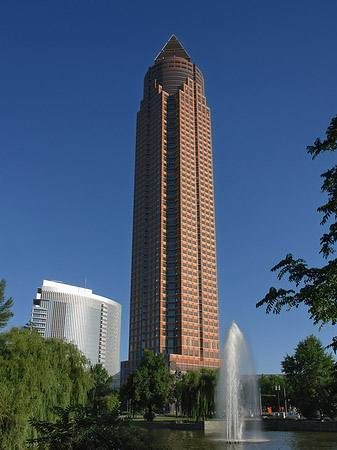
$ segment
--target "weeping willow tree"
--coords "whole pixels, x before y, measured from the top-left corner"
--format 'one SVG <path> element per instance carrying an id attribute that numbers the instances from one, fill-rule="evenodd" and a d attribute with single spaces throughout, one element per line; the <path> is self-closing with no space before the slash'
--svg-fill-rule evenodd
<path id="1" fill-rule="evenodd" d="M 200 371 L 194 370 L 188 370 L 179 383 L 180 385 L 179 390 L 181 393 L 181 402 L 183 411 L 186 413 L 188 417 L 196 418 L 198 421 L 200 418 L 204 419 L 211 416 L 214 411 L 216 382 L 217 382 L 218 370 L 206 368 L 201 368 Z"/>
<path id="2" fill-rule="evenodd" d="M 199 413 L 202 418 L 205 419 L 205 417 L 211 417 L 214 412 L 215 408 L 215 396 L 216 386 L 218 375 L 218 370 L 203 367 L 200 371 L 200 411 Z"/>
<path id="3" fill-rule="evenodd" d="M 0 334 L 0 449 L 13 450 L 26 448 L 25 439 L 36 438 L 36 433 L 28 422 L 30 417 L 45 421 L 54 420 L 52 408 L 56 406 L 65 407 L 70 404 L 85 404 L 87 396 L 87 392 L 92 386 L 93 381 L 88 366 L 88 361 L 74 345 L 55 339 L 45 339 L 40 336 L 37 331 L 25 327 L 19 328 L 14 327 L 9 331 Z"/>

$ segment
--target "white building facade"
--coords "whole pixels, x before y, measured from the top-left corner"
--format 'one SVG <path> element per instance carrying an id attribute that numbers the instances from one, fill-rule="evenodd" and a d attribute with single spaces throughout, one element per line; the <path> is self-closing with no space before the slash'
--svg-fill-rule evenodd
<path id="1" fill-rule="evenodd" d="M 44 280 L 42 287 L 38 289 L 37 295 L 33 302 L 31 321 L 42 336 L 63 339 L 76 345 L 93 364 L 99 363 L 103 365 L 110 375 L 115 375 L 119 372 L 120 358 L 121 312 L 121 305 L 113 300 L 92 293 L 92 290 L 69 285 L 54 281 Z"/>

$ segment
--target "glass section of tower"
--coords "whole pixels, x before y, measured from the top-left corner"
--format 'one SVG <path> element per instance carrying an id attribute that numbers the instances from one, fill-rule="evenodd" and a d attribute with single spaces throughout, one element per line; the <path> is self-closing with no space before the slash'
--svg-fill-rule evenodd
<path id="1" fill-rule="evenodd" d="M 199 169 L 198 146 L 198 124 L 196 119 L 195 124 L 195 147 L 196 169 L 196 195 L 197 217 L 197 228 L 198 250 L 198 278 L 199 292 L 198 290 L 199 298 L 199 326 L 200 352 L 200 356 L 202 359 L 204 354 L 203 343 L 203 305 L 202 282 L 202 276 L 201 253 L 201 241 L 200 218 L 200 207 L 199 184 Z M 195 116 L 197 116 L 197 93 L 196 88 L 197 84 L 195 82 L 194 87 L 194 104 Z"/>
<path id="2" fill-rule="evenodd" d="M 178 255 L 179 249 L 178 242 L 179 206 L 178 189 L 179 191 L 177 168 L 178 170 L 177 137 L 177 123 L 176 104 L 174 95 L 167 98 L 167 155 L 166 178 L 167 191 L 166 194 L 166 309 L 167 313 L 166 320 L 166 344 L 166 353 L 170 354 L 179 352 L 179 339 L 180 329 L 179 316 L 180 298 L 178 288 L 178 275 L 179 271 L 178 262 Z"/>

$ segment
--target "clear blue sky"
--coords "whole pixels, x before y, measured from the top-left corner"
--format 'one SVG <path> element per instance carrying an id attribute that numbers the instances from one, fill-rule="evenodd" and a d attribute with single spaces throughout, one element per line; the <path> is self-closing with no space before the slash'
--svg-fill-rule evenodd
<path id="1" fill-rule="evenodd" d="M 327 155 L 312 162 L 305 148 L 322 135 L 337 112 L 336 0 L 309 1 L 223 0 L 214 2 L 148 1 L 115 2 L 104 0 L 15 1 L 3 0 L 0 5 L 0 184 L 1 206 L 0 237 L 0 278 L 8 279 L 7 294 L 15 299 L 13 325 L 25 324 L 30 318 L 32 300 L 43 279 L 60 280 L 69 284 L 86 286 L 98 294 L 112 298 L 123 305 L 121 359 L 127 359 L 136 113 L 141 99 L 145 72 L 173 32 L 204 74 L 207 101 L 212 113 L 212 121 L 221 339 L 234 318 L 249 339 L 257 373 L 280 372 L 280 362 L 287 352 L 291 354 L 298 341 L 313 333 L 327 345 L 336 331 L 332 326 L 320 331 L 312 325 L 304 308 L 277 316 L 269 316 L 254 307 L 272 285 L 280 285 L 269 269 L 289 252 L 317 266 L 324 263 L 318 254 L 320 236 L 323 231 L 316 208 L 326 200 L 320 192 L 320 173 L 334 162 L 334 155 Z"/>

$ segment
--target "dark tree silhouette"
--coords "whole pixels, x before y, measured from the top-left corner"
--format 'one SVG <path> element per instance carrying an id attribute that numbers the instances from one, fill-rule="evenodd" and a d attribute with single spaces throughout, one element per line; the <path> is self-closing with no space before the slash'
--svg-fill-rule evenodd
<path id="1" fill-rule="evenodd" d="M 318 212 L 323 213 L 321 225 L 326 225 L 330 222 L 328 232 L 324 233 L 320 240 L 321 246 L 320 254 L 327 260 L 327 264 L 320 268 L 308 266 L 304 259 L 294 259 L 291 253 L 287 254 L 285 258 L 272 268 L 272 272 L 278 271 L 278 279 L 280 280 L 287 275 L 290 282 L 295 284 L 296 290 L 271 287 L 267 295 L 255 306 L 259 307 L 265 304 L 267 313 L 272 312 L 278 314 L 284 306 L 288 310 L 298 306 L 302 303 L 308 307 L 308 311 L 312 320 L 321 327 L 328 323 L 335 325 L 337 321 L 337 259 L 331 257 L 335 251 L 334 247 L 337 240 L 337 165 L 334 165 L 331 169 L 322 174 L 323 182 L 321 191 L 328 194 L 328 202 L 318 208 Z M 313 159 L 323 152 L 334 152 L 337 148 L 337 115 L 331 122 L 326 132 L 326 139 L 322 142 L 318 137 L 313 146 L 308 146 L 307 150 Z M 337 352 L 337 337 L 335 336 L 330 346 Z"/>

